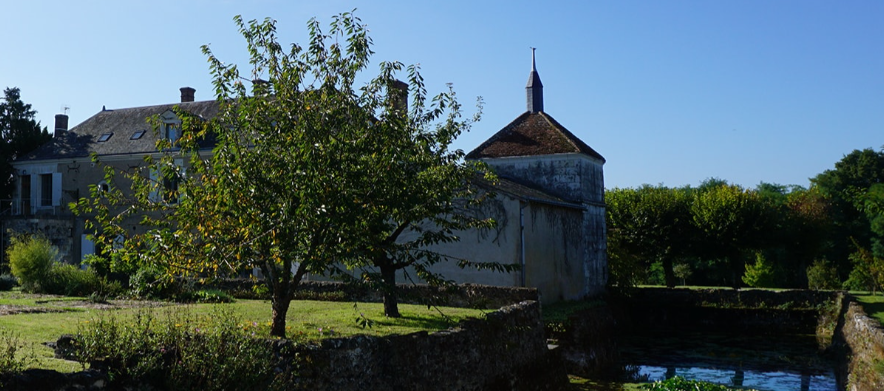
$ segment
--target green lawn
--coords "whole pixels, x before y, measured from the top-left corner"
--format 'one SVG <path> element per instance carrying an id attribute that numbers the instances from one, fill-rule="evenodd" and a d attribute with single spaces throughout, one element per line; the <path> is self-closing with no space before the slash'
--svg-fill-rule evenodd
<path id="1" fill-rule="evenodd" d="M 440 307 L 444 317 L 436 309 L 418 305 L 400 305 L 401 319 L 391 319 L 383 317 L 383 306 L 379 303 L 358 303 L 355 308 L 353 302 L 293 301 L 287 316 L 287 334 L 305 340 L 318 340 L 324 338 L 361 334 L 381 336 L 395 334 L 405 334 L 424 330 L 431 331 L 442 330 L 454 326 L 460 320 L 471 317 L 480 317 L 488 311 L 458 308 Z M 52 306 L 66 311 L 63 312 L 0 315 L 0 329 L 9 330 L 19 335 L 27 346 L 33 346 L 39 359 L 35 367 L 68 371 L 82 370 L 80 363 L 54 359 L 52 350 L 40 344 L 57 340 L 61 334 L 77 334 L 78 327 L 82 327 L 98 317 L 111 316 L 124 320 L 136 312 L 146 309 L 131 309 L 103 310 L 66 306 L 67 302 L 80 301 L 84 298 L 55 297 L 26 295 L 14 292 L 0 292 L 0 305 L 24 305 L 30 307 L 47 307 L 54 300 L 60 301 L 60 306 Z M 170 312 L 181 311 L 193 316 L 208 316 L 219 306 L 230 310 L 239 319 L 243 328 L 255 332 L 257 336 L 269 336 L 269 323 L 271 319 L 270 302 L 262 300 L 238 300 L 229 304 L 195 304 L 170 306 L 152 309 L 159 316 L 164 316 Z M 361 328 L 355 321 L 361 313 L 373 322 L 371 328 Z"/>
<path id="2" fill-rule="evenodd" d="M 865 294 L 853 293 L 854 296 L 861 305 L 866 313 L 872 318 L 877 320 L 882 324 L 884 324 L 884 296 L 879 295 L 873 296 L 867 293 Z"/>

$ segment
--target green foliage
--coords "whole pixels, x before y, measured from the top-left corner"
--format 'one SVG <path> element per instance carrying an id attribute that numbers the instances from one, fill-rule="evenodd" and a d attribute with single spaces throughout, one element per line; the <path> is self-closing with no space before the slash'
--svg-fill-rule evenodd
<path id="1" fill-rule="evenodd" d="M 807 268 L 808 289 L 816 290 L 837 289 L 841 287 L 841 282 L 838 276 L 838 272 L 834 265 L 833 265 L 826 260 L 816 260 L 812 265 Z"/>
<path id="2" fill-rule="evenodd" d="M 884 283 L 884 259 L 877 257 L 870 250 L 863 248 L 859 248 L 849 256 L 849 258 L 853 266 L 847 280 L 843 284 L 843 288 L 850 290 L 877 291 Z"/>
<path id="3" fill-rule="evenodd" d="M 181 302 L 215 303 L 229 303 L 234 301 L 234 298 L 229 293 L 216 289 L 199 289 L 197 290 L 187 290 L 175 296 L 175 300 Z"/>
<path id="4" fill-rule="evenodd" d="M 32 345 L 29 349 L 25 350 L 26 345 L 17 334 L 12 331 L 4 329 L 0 329 L 0 374 L 18 373 L 27 368 L 36 361 L 36 356 Z M 1 388 L 3 383 L 0 383 Z"/>
<path id="5" fill-rule="evenodd" d="M 20 280 L 23 290 L 30 292 L 42 290 L 42 285 L 46 282 L 52 267 L 58 258 L 58 250 L 52 245 L 48 239 L 41 235 L 13 235 L 10 239 L 10 246 L 7 250 L 8 257 L 12 274 Z"/>
<path id="6" fill-rule="evenodd" d="M 756 252 L 756 260 L 754 264 L 745 264 L 745 273 L 741 280 L 749 286 L 759 288 L 772 288 L 777 287 L 777 281 L 773 266 L 767 259 L 762 252 Z"/>
<path id="7" fill-rule="evenodd" d="M 18 285 L 18 280 L 13 276 L 9 274 L 0 274 L 0 291 L 7 291 L 11 290 Z"/>
<path id="8" fill-rule="evenodd" d="M 641 279 L 641 263 L 659 261 L 663 267 L 664 283 L 669 287 L 675 286 L 675 277 L 672 270 L 673 259 L 687 254 L 693 232 L 690 211 L 691 199 L 689 193 L 683 189 L 674 189 L 663 187 L 654 187 L 646 185 L 638 189 L 614 189 L 606 192 L 606 220 L 608 231 L 609 255 L 613 283 L 619 286 L 631 286 Z"/>
<path id="9" fill-rule="evenodd" d="M 677 376 L 669 379 L 648 384 L 642 386 L 642 390 L 653 391 L 728 391 L 747 390 L 742 388 L 738 389 L 729 388 L 725 386 L 713 383 L 695 380 L 688 380 Z"/>
<path id="10" fill-rule="evenodd" d="M 682 280 L 682 285 L 686 285 L 686 280 L 693 274 L 692 269 L 688 263 L 678 263 L 673 266 L 673 272 L 674 276 Z"/>
<path id="11" fill-rule="evenodd" d="M 55 264 L 50 269 L 45 279 L 42 284 L 42 293 L 58 294 L 70 296 L 86 296 L 101 289 L 101 278 L 91 270 L 82 270 L 73 265 L 65 264 Z"/>
<path id="12" fill-rule="evenodd" d="M 463 212 L 484 195 L 466 181 L 487 172 L 483 164 L 463 161 L 463 152 L 448 147 L 476 118 L 464 120 L 453 90 L 430 98 L 417 67 L 381 61 L 379 75 L 355 87 L 369 63 L 372 42 L 362 21 L 349 12 L 334 17 L 327 34 L 315 18 L 308 23 L 309 44 L 280 45 L 273 19 L 245 22 L 238 16 L 234 21 L 247 42 L 251 70 L 243 76 L 236 65 L 224 63 L 206 46 L 202 48 L 209 61 L 219 111 L 215 119 L 200 118 L 179 107 L 174 113 L 181 122 L 181 137 L 174 141 L 162 138 L 157 143 L 159 156 L 145 158 L 145 169 L 121 172 L 105 164 L 108 192 L 93 191 L 92 197 L 70 206 L 77 213 L 96 216 L 86 224 L 100 232 L 95 239 L 107 258 L 134 269 L 159 264 L 167 277 L 231 275 L 245 269 L 259 268 L 272 297 L 275 336 L 285 336 L 285 314 L 301 279 L 308 273 L 323 274 L 344 265 L 352 268 L 373 265 L 383 269 L 408 267 L 429 284 L 443 280 L 429 269 L 444 258 L 423 249 L 431 244 L 456 241 L 455 231 L 491 224 Z M 394 76 L 405 69 L 412 101 L 405 105 L 406 93 Z M 507 268 L 458 259 L 460 266 Z M 417 238 L 404 243 L 395 240 L 406 229 Z M 136 220 L 147 232 L 133 235 L 128 228 Z M 210 157 L 202 149 L 208 137 L 216 144 Z M 162 182 L 178 182 L 178 191 L 169 195 Z M 152 121 L 157 132 L 164 125 L 160 117 Z M 260 80 L 248 86 L 243 80 Z"/>
<path id="13" fill-rule="evenodd" d="M 119 319 L 113 316 L 100 317 L 80 327 L 76 340 L 73 358 L 84 363 L 107 368 L 113 385 L 117 387 L 129 384 L 145 383 L 161 389 L 176 390 L 251 390 L 284 389 L 285 380 L 292 373 L 275 358 L 272 346 L 267 340 L 254 339 L 246 334 L 240 325 L 242 321 L 230 312 L 218 308 L 206 317 L 192 314 L 167 312 L 162 317 L 149 310 L 138 311 L 132 320 Z"/>
<path id="14" fill-rule="evenodd" d="M 36 111 L 31 109 L 31 105 L 23 102 L 20 98 L 20 89 L 14 87 L 4 89 L 4 98 L 0 103 L 0 200 L 12 199 L 13 189 L 13 170 L 10 162 L 16 158 L 25 155 L 53 138 L 45 127 L 41 127 L 39 122 L 35 120 Z M 0 213 L 7 209 L 10 205 L 0 202 Z"/>
<path id="15" fill-rule="evenodd" d="M 717 186 L 706 191 L 696 193 L 691 208 L 694 223 L 705 236 L 701 251 L 710 257 L 726 259 L 731 271 L 732 286 L 738 289 L 744 270 L 742 253 L 747 249 L 752 250 L 761 248 L 766 232 L 770 227 L 770 208 L 757 193 L 744 190 L 737 186 Z"/>
<path id="16" fill-rule="evenodd" d="M 854 150 L 835 163 L 834 169 L 827 170 L 811 179 L 812 184 L 832 200 L 832 211 L 829 217 L 833 226 L 833 230 L 827 241 L 831 245 L 827 252 L 828 258 L 836 261 L 837 266 L 847 270 L 848 255 L 855 249 L 851 241 L 856 240 L 860 247 L 873 249 L 871 220 L 865 209 L 865 196 L 874 185 L 884 183 L 884 150 L 877 151 L 869 148 L 861 150 Z"/>

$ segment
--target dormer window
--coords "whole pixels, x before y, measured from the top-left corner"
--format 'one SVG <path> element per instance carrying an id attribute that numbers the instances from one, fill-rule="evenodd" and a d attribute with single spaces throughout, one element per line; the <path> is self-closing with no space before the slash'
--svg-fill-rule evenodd
<path id="1" fill-rule="evenodd" d="M 180 136 L 180 125 L 176 123 L 165 123 L 164 126 L 164 137 L 174 144 Z"/>
<path id="2" fill-rule="evenodd" d="M 169 110 L 160 115 L 163 123 L 162 132 L 163 132 L 162 136 L 173 144 L 181 137 L 181 120 L 177 118 L 177 117 L 173 111 Z"/>
<path id="3" fill-rule="evenodd" d="M 114 133 L 104 133 L 99 137 L 97 141 L 100 142 L 105 142 L 109 140 L 113 134 Z"/>

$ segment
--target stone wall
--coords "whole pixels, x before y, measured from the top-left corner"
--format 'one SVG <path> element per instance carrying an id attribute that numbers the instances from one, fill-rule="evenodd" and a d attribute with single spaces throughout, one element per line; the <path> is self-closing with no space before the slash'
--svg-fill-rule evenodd
<path id="1" fill-rule="evenodd" d="M 525 301 L 488 314 L 485 319 L 474 319 L 463 321 L 456 327 L 445 331 L 432 333 L 421 332 L 407 335 L 381 337 L 367 336 L 327 339 L 318 345 L 302 345 L 280 350 L 291 352 L 299 362 L 297 379 L 290 389 L 335 391 L 356 390 L 508 390 L 525 391 L 562 389 L 568 381 L 563 367 L 547 348 L 541 318 L 540 304 L 535 301 Z M 66 374 L 43 370 L 32 370 L 16 376 L 0 376 L 4 391 L 85 390 L 104 391 L 107 387 L 107 374 L 94 371 Z"/>
<path id="2" fill-rule="evenodd" d="M 867 316 L 859 304 L 848 298 L 844 306 L 843 316 L 839 320 L 835 335 L 835 344 L 838 349 L 839 356 L 844 358 L 839 370 L 839 378 L 846 379 L 847 391 L 871 391 L 884 390 L 884 333 L 879 322 Z"/>
<path id="3" fill-rule="evenodd" d="M 300 349 L 297 354 L 312 366 L 301 369 L 298 388 L 314 390 L 489 390 L 526 390 L 559 389 L 567 380 L 560 366 L 550 361 L 541 323 L 539 302 L 523 302 L 516 305 L 505 307 L 487 316 L 486 320 L 467 320 L 458 327 L 446 331 L 429 334 L 425 332 L 399 336 L 383 337 L 365 336 L 324 340 L 321 346 Z"/>
<path id="4" fill-rule="evenodd" d="M 74 239 L 73 232 L 74 220 L 71 218 L 58 218 L 45 216 L 47 217 L 33 218 L 25 218 L 11 217 L 0 220 L 0 231 L 2 231 L 2 242 L 0 242 L 0 249 L 3 253 L 3 262 L 7 262 L 5 252 L 9 244 L 10 231 L 17 233 L 42 233 L 54 246 L 58 248 L 60 257 L 62 262 L 71 263 L 74 258 Z"/>

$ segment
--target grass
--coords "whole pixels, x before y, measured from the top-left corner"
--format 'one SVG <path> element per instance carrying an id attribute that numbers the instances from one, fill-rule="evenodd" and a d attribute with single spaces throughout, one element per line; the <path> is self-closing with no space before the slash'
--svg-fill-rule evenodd
<path id="1" fill-rule="evenodd" d="M 596 381 L 572 375 L 569 375 L 570 384 L 567 390 L 570 391 L 590 391 L 638 391 L 642 390 L 641 386 L 647 383 L 632 383 L 610 382 L 604 382 Z"/>
<path id="2" fill-rule="evenodd" d="M 443 330 L 453 326 L 462 319 L 482 316 L 486 311 L 460 308 L 439 307 L 444 316 L 435 309 L 429 309 L 425 306 L 400 304 L 401 319 L 384 318 L 382 303 L 358 303 L 354 309 L 354 302 L 293 301 L 287 315 L 287 336 L 293 336 L 300 340 L 315 341 L 326 338 L 361 334 L 380 336 L 395 334 L 405 334 L 424 330 L 429 331 Z M 144 309 L 99 310 L 88 308 L 68 308 L 67 312 L 17 314 L 0 316 L 0 328 L 17 333 L 26 345 L 34 346 L 39 361 L 31 367 L 70 372 L 82 370 L 81 364 L 53 358 L 54 351 L 40 344 L 57 340 L 61 334 L 76 334 L 79 327 L 88 325 L 91 321 L 112 312 L 114 316 L 122 319 Z M 263 300 L 239 300 L 232 304 L 194 304 L 166 307 L 154 310 L 161 314 L 165 311 L 187 311 L 193 315 L 209 315 L 214 306 L 224 306 L 232 310 L 236 317 L 240 318 L 242 327 L 255 333 L 255 337 L 269 337 L 271 315 L 270 302 Z M 7 304 L 35 306 L 45 305 L 38 302 L 46 300 L 78 301 L 84 298 L 66 297 L 39 297 L 14 292 L 0 292 L 0 305 Z M 369 328 L 361 328 L 355 321 L 362 313 L 373 325 Z"/>
<path id="3" fill-rule="evenodd" d="M 877 320 L 882 324 L 884 324 L 884 296 L 877 295 L 852 293 L 854 296 L 861 305 L 868 316 Z"/>

